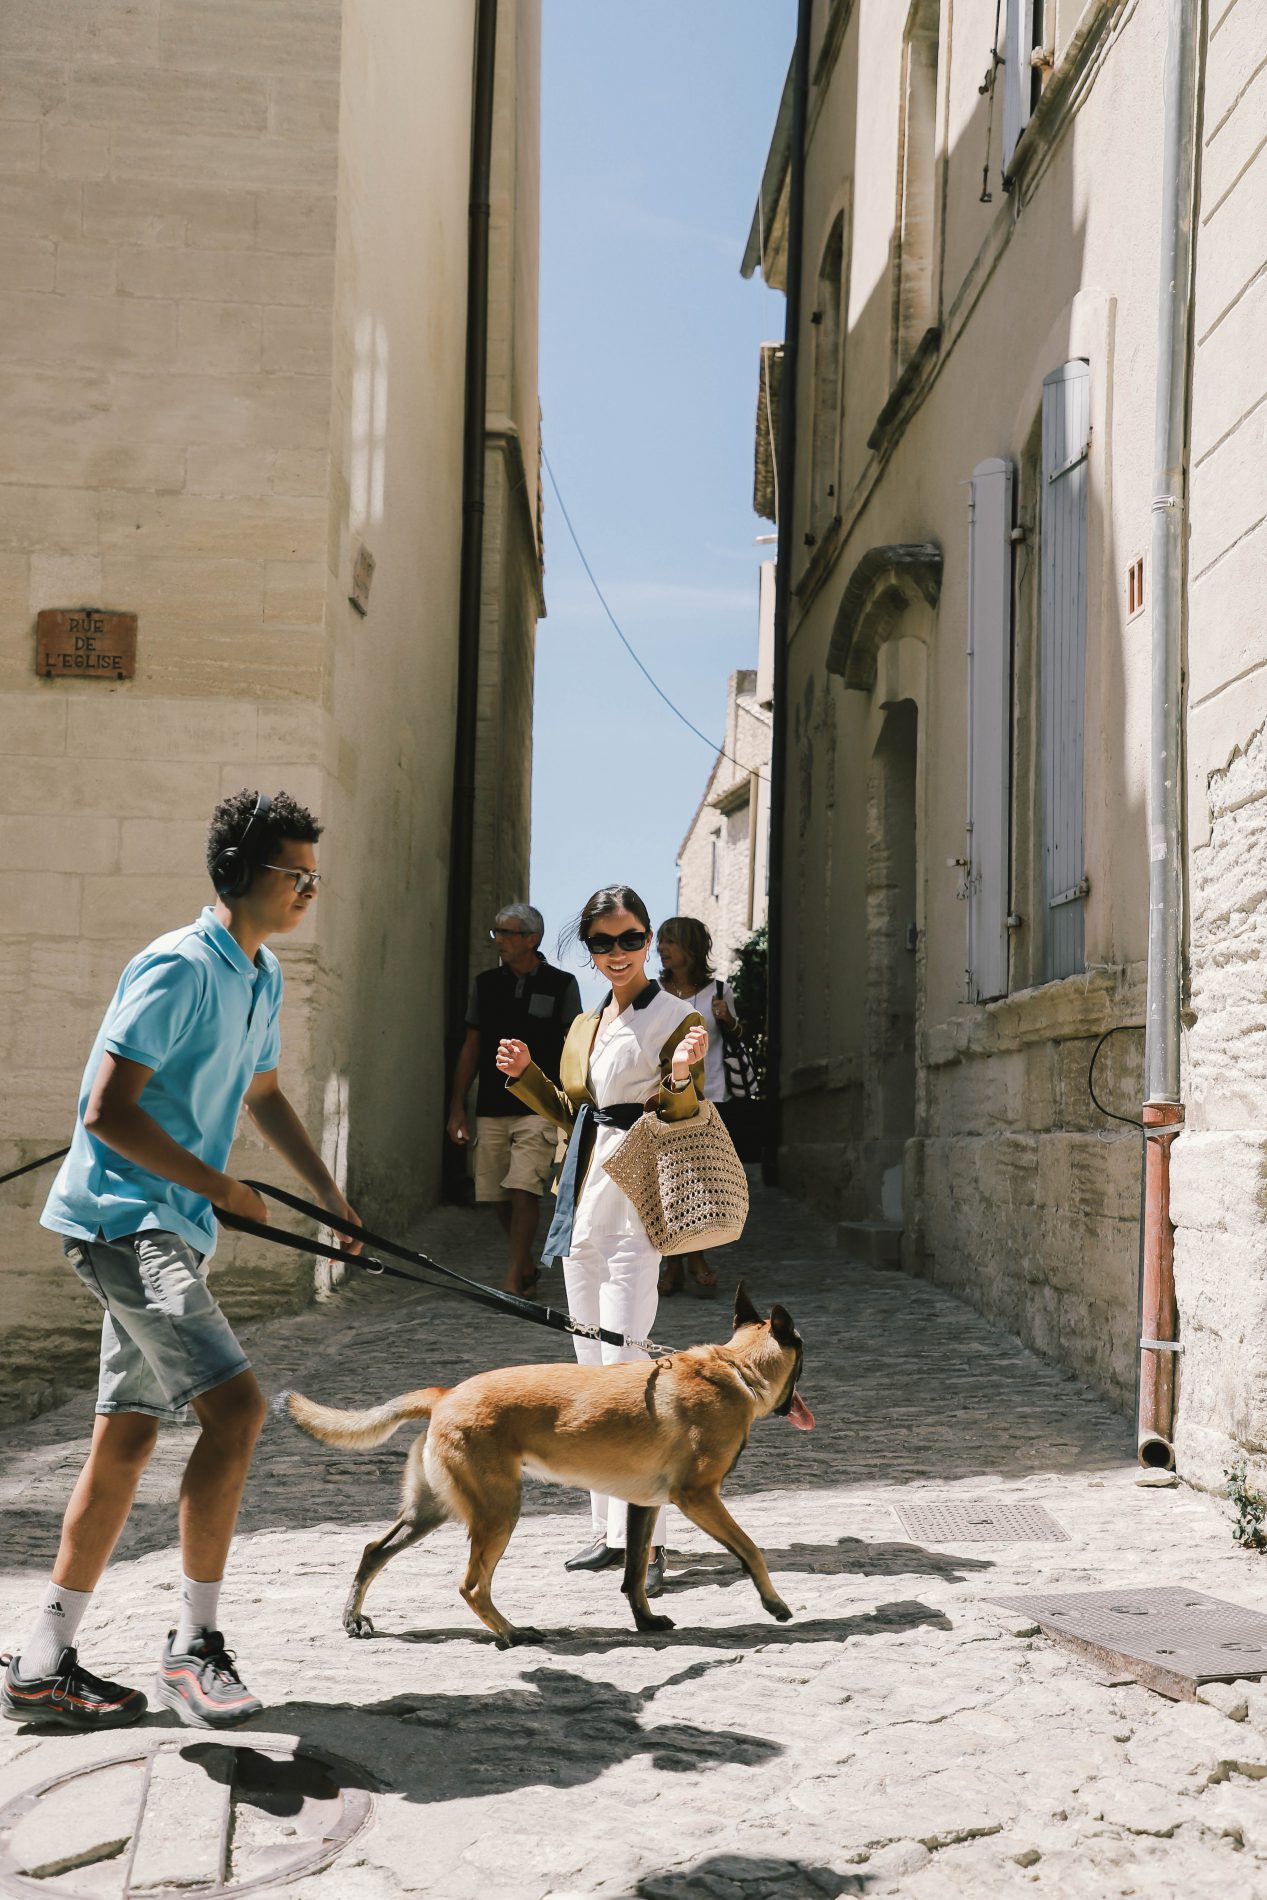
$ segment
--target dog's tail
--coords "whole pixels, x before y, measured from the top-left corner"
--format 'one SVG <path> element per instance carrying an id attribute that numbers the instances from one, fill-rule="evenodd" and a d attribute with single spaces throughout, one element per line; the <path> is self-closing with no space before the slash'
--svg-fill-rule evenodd
<path id="1" fill-rule="evenodd" d="M 434 1406 L 449 1389 L 432 1386 L 405 1393 L 376 1407 L 361 1411 L 350 1411 L 321 1405 L 297 1392 L 283 1392 L 275 1402 L 304 1431 L 320 1441 L 343 1448 L 366 1449 L 380 1445 L 408 1420 L 430 1418 Z"/>

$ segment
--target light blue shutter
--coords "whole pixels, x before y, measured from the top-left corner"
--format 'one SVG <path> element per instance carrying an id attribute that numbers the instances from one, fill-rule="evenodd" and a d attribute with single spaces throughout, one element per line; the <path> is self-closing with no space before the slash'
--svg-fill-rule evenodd
<path id="1" fill-rule="evenodd" d="M 1084 963 L 1084 921 L 1083 756 L 1087 606 L 1087 487 L 1089 431 L 1089 372 L 1087 363 L 1078 359 L 1052 372 L 1044 379 L 1042 420 L 1040 705 L 1042 722 L 1044 959 L 1047 980 L 1083 971 Z"/>
<path id="2" fill-rule="evenodd" d="M 1009 461 L 991 458 L 975 467 L 970 486 L 969 573 L 969 802 L 968 832 L 969 996 L 977 1003 L 1006 995 L 1008 980 L 1008 945 L 1006 921 L 1009 904 L 1011 668 L 1011 545 L 1013 468 Z"/>
<path id="3" fill-rule="evenodd" d="M 1002 171 L 1008 173 L 1016 145 L 1028 119 L 1032 76 L 1030 68 L 1032 0 L 1007 0 L 1004 52 L 1003 95 Z"/>

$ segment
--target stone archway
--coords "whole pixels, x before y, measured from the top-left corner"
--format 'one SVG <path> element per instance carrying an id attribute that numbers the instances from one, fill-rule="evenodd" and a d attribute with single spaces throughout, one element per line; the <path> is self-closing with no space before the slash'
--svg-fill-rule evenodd
<path id="1" fill-rule="evenodd" d="M 920 603 L 935 609 L 939 599 L 943 564 L 941 548 L 934 542 L 914 544 L 892 544 L 873 547 L 857 563 L 843 593 L 827 655 L 826 670 L 840 675 L 846 687 L 870 693 L 875 684 L 878 651 L 895 633 L 909 608 Z"/>
<path id="2" fill-rule="evenodd" d="M 905 1177 L 906 1146 L 918 1133 L 918 1026 L 923 1014 L 921 748 L 927 709 L 926 651 L 933 637 L 942 575 L 942 550 L 932 542 L 874 546 L 857 562 L 841 597 L 826 664 L 849 690 L 868 696 L 861 893 L 865 907 L 865 976 L 856 1043 L 862 1059 L 861 1120 L 856 1151 L 859 1167 L 854 1203 L 866 1217 L 849 1225 L 848 1245 L 863 1246 L 866 1257 L 896 1263 L 910 1206 Z"/>

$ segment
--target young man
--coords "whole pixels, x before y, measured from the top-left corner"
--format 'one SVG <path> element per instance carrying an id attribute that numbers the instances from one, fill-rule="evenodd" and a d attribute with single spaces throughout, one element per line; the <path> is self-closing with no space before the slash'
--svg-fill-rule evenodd
<path id="1" fill-rule="evenodd" d="M 96 1424 L 88 1457 L 69 1501 L 50 1585 L 20 1654 L 9 1659 L 0 1695 L 0 1710 L 7 1718 L 86 1730 L 126 1725 L 147 1708 L 143 1693 L 93 1676 L 77 1662 L 76 1631 L 127 1517 L 161 1420 L 192 1406 L 201 1429 L 185 1470 L 178 1510 L 184 1579 L 178 1625 L 168 1636 L 157 1675 L 157 1698 L 191 1725 L 218 1727 L 241 1721 L 261 1708 L 237 1674 L 216 1624 L 221 1581 L 265 1401 L 246 1358 L 206 1282 L 217 1233 L 213 1207 L 267 1221 L 262 1197 L 224 1171 L 244 1101 L 260 1131 L 329 1212 L 356 1219 L 277 1082 L 282 970 L 264 940 L 293 931 L 315 896 L 317 822 L 290 796 L 242 792 L 218 805 L 208 831 L 207 862 L 218 897 L 196 922 L 159 938 L 128 963 L 105 1016 L 83 1078 L 73 1141 L 42 1214 L 80 1278 L 104 1308 Z"/>
<path id="2" fill-rule="evenodd" d="M 509 1092 L 495 1062 L 498 1045 L 505 1037 L 528 1041 L 540 1066 L 556 1083 L 566 1031 L 582 1007 L 576 977 L 551 965 L 538 953 L 545 923 L 539 911 L 527 904 L 511 904 L 498 912 L 489 934 L 500 956 L 498 966 L 477 976 L 468 1005 L 465 1036 L 455 1068 L 447 1126 L 448 1138 L 462 1146 L 470 1141 L 466 1096 L 478 1076 L 474 1161 L 476 1202 L 494 1204 L 511 1244 L 504 1289 L 526 1295 L 536 1290 L 538 1272 L 532 1251 L 541 1194 L 548 1183 L 556 1147 L 556 1130 L 539 1116 L 527 1113 Z"/>

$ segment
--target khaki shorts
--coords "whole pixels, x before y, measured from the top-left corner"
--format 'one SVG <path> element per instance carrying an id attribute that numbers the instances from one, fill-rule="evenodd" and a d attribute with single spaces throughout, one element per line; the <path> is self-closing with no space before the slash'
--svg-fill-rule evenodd
<path id="1" fill-rule="evenodd" d="M 540 1196 L 548 1186 L 556 1148 L 556 1130 L 553 1124 L 534 1113 L 518 1116 L 477 1116 L 474 1152 L 475 1197 L 477 1202 L 504 1202 L 512 1189 Z"/>

